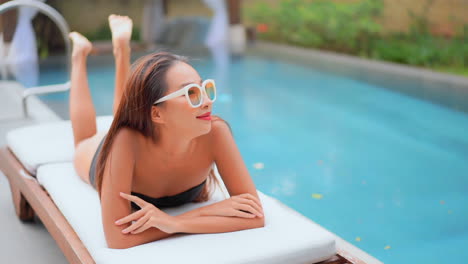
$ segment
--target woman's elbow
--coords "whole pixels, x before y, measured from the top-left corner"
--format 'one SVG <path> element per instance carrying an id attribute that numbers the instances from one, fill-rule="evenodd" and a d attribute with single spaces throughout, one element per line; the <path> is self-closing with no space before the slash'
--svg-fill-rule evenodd
<path id="1" fill-rule="evenodd" d="M 108 236 L 106 234 L 106 240 L 108 248 L 113 249 L 127 249 L 136 246 L 140 244 L 135 238 L 136 237 L 130 237 L 133 235 L 116 234 Z"/>
<path id="2" fill-rule="evenodd" d="M 255 220 L 254 225 L 253 223 L 252 228 L 263 228 L 265 225 L 265 218 L 263 217 L 258 217 L 254 218 Z"/>
<path id="3" fill-rule="evenodd" d="M 265 218 L 263 217 L 261 218 L 259 219 L 261 219 L 259 228 L 261 228 L 265 227 Z"/>
<path id="4" fill-rule="evenodd" d="M 106 238 L 108 248 L 113 249 L 127 249 L 132 247 L 136 245 L 133 245 L 127 241 L 123 239 L 114 239 Z"/>
<path id="5" fill-rule="evenodd" d="M 126 249 L 144 244 L 151 242 L 160 240 L 166 237 L 170 236 L 170 234 L 165 233 L 155 228 L 150 229 L 138 234 L 115 234 L 108 236 L 106 234 L 106 240 L 108 248 L 115 249 Z"/>

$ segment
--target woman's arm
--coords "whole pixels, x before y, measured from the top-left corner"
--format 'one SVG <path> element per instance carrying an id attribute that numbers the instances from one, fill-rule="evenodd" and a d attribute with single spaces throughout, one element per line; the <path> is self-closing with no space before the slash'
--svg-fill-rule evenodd
<path id="1" fill-rule="evenodd" d="M 261 206 L 253 180 L 250 176 L 232 135 L 229 127 L 226 122 L 221 119 L 217 119 L 212 122 L 212 129 L 210 133 L 210 140 L 212 143 L 212 153 L 219 172 L 231 197 L 243 194 L 249 194 L 254 196 L 257 203 Z M 213 216 L 218 209 L 210 208 L 215 206 L 219 203 L 205 206 L 178 216 L 177 223 L 178 227 L 176 228 L 179 232 L 190 233 L 214 233 L 229 232 L 262 227 L 264 226 L 264 217 L 247 218 L 239 217 Z"/>
<path id="2" fill-rule="evenodd" d="M 237 196 L 250 195 L 250 201 L 255 200 L 255 204 L 251 203 L 256 212 L 263 213 L 260 200 L 258 197 L 257 190 L 244 162 L 235 142 L 230 129 L 226 122 L 221 119 L 217 119 L 212 122 L 212 128 L 209 136 L 212 148 L 212 155 L 221 176 L 231 198 Z M 176 227 L 177 232 L 190 233 L 216 233 L 229 232 L 262 227 L 266 224 L 263 215 L 250 218 L 237 215 L 227 216 L 220 216 L 219 213 L 224 214 L 227 209 L 240 208 L 225 201 L 220 202 L 192 210 L 181 215 L 177 216 Z M 253 214 L 255 214 L 250 208 L 243 211 L 249 211 Z"/>
<path id="3" fill-rule="evenodd" d="M 156 229 L 151 229 L 144 233 L 136 235 L 131 235 L 122 233 L 122 229 L 131 224 L 119 226 L 115 225 L 115 221 L 123 217 L 132 213 L 130 203 L 120 197 L 120 192 L 131 193 L 131 188 L 133 171 L 135 162 L 134 141 L 137 136 L 131 129 L 122 129 L 117 134 L 112 145 L 110 154 L 106 166 L 103 178 L 101 193 L 102 222 L 108 247 L 118 249 L 127 248 L 146 243 L 167 237 L 171 235 Z"/>
<path id="4" fill-rule="evenodd" d="M 210 139 L 213 157 L 223 181 L 231 197 L 248 194 L 253 195 L 253 199 L 260 208 L 253 206 L 258 212 L 263 213 L 254 182 L 250 176 L 232 135 L 230 128 L 224 120 L 217 119 L 212 122 L 212 129 L 210 133 Z M 223 205 L 224 201 L 196 209 L 188 212 L 177 217 L 177 231 L 187 233 L 222 233 L 262 227 L 264 226 L 264 217 L 255 217 L 249 218 L 234 216 L 220 216 L 216 213 L 224 210 L 222 209 L 236 207 L 229 204 Z"/>
<path id="5" fill-rule="evenodd" d="M 251 194 L 244 194 L 232 197 L 228 199 L 196 209 L 178 216 L 173 216 L 169 215 L 153 205 L 136 196 L 121 193 L 122 198 L 126 199 L 133 202 L 138 205 L 141 209 L 117 221 L 115 225 L 121 225 L 133 222 L 129 227 L 123 229 L 123 233 L 139 234 L 149 229 L 154 228 L 158 229 L 168 234 L 177 233 L 216 233 L 229 232 L 252 228 L 262 227 L 263 225 L 261 210 L 257 200 Z M 236 218 L 245 219 L 252 219 L 257 217 L 257 221 L 237 221 Z M 247 212 L 252 211 L 252 213 Z"/>
<path id="6" fill-rule="evenodd" d="M 222 216 L 200 216 L 198 217 L 185 217 L 177 219 L 176 224 L 175 232 L 186 233 L 220 233 L 237 231 L 256 228 L 264 227 L 264 218 L 255 217 L 255 218 L 228 217 Z"/>
<path id="7" fill-rule="evenodd" d="M 212 135 L 212 151 L 215 163 L 222 179 L 231 197 L 242 194 L 249 194 L 255 197 L 258 204 L 262 207 L 255 185 L 251 177 L 235 142 L 229 126 L 223 119 L 218 119 L 212 122 L 212 131 L 210 132 Z M 256 221 L 251 221 L 252 227 L 256 227 Z M 264 217 L 261 218 L 263 222 Z"/>

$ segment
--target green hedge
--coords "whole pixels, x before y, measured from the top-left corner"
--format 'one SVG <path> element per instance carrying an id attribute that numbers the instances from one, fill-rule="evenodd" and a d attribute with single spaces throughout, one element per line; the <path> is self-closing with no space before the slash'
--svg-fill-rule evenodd
<path id="1" fill-rule="evenodd" d="M 448 40 L 446 39 L 433 37 L 428 35 L 428 36 L 413 37 L 403 36 L 396 36 L 387 38 L 377 39 L 373 41 L 372 58 L 385 60 L 418 66 L 432 67 L 435 68 L 443 66 L 459 67 L 462 68 L 468 65 L 468 48 L 467 41 L 463 39 L 454 39 Z"/>
<path id="2" fill-rule="evenodd" d="M 333 2 L 329 0 L 284 0 L 276 5 L 262 3 L 258 3 L 245 10 L 246 19 L 257 25 L 258 36 L 262 39 L 277 42 L 347 53 L 364 57 L 420 66 L 431 67 L 437 69 L 452 68 L 451 72 L 467 72 L 452 69 L 463 68 L 468 64 L 468 31 L 466 26 L 461 30 L 457 37 L 446 39 L 430 35 L 428 28 L 428 20 L 423 16 L 418 16 L 413 13 L 410 14 L 413 21 L 410 32 L 387 35 L 382 34 L 382 27 L 378 22 L 384 9 L 383 0 L 362 0 L 354 2 L 342 3 Z"/>

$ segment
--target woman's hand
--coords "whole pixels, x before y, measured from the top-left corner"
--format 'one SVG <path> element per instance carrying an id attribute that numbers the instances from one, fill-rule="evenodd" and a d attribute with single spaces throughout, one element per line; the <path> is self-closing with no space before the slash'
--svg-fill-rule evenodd
<path id="1" fill-rule="evenodd" d="M 122 231 L 124 233 L 138 234 L 152 227 L 158 228 L 160 230 L 166 233 L 172 234 L 177 232 L 177 223 L 176 218 L 167 214 L 156 207 L 154 205 L 147 202 L 138 197 L 124 193 L 120 193 L 121 197 L 126 199 L 137 204 L 141 209 L 127 216 L 116 221 L 115 224 L 120 225 L 136 221 Z"/>
<path id="2" fill-rule="evenodd" d="M 204 215 L 224 216 L 228 216 L 246 218 L 263 217 L 263 210 L 260 203 L 259 199 L 250 193 L 246 193 L 230 197 L 231 198 L 209 205 L 204 211 Z"/>

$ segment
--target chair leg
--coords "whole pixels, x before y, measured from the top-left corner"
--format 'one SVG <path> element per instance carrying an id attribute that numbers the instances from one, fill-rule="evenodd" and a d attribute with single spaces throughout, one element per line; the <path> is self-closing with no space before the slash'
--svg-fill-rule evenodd
<path id="1" fill-rule="evenodd" d="M 34 219 L 34 211 L 19 189 L 15 185 L 10 183 L 10 187 L 12 195 L 12 198 L 17 216 L 21 221 L 33 221 Z"/>

